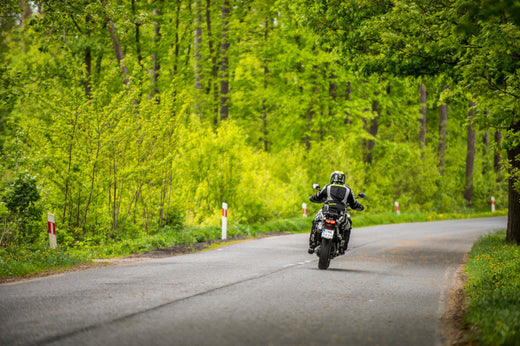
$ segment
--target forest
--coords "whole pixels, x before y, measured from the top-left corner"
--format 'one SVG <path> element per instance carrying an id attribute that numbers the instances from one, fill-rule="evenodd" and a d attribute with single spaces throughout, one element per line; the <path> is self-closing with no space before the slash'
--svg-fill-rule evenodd
<path id="1" fill-rule="evenodd" d="M 397 200 L 402 211 L 448 212 L 489 209 L 493 196 L 499 209 L 509 208 L 507 238 L 520 244 L 520 4 L 512 0 L 250 0 L 3 0 L 0 8 L 0 218 L 2 222 L 0 246 L 45 241 L 47 213 L 55 214 L 60 245 L 88 238 L 99 242 L 191 226 L 214 226 L 220 223 L 222 202 L 228 203 L 230 221 L 245 224 L 298 216 L 315 183 L 326 184 L 332 171 L 343 170 L 353 191 L 367 193 L 365 213 L 392 212 Z"/>

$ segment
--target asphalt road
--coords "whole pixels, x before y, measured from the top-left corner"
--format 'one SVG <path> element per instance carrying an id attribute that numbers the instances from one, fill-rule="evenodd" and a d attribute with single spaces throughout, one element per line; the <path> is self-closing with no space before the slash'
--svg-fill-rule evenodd
<path id="1" fill-rule="evenodd" d="M 329 270 L 317 270 L 317 256 L 307 254 L 307 234 L 288 235 L 241 242 L 206 252 L 107 267 L 25 282 L 0 286 L 0 345 L 50 344 L 69 345 L 434 345 L 441 344 L 440 320 L 451 278 L 478 236 L 506 227 L 506 217 L 493 218 L 392 225 L 354 229 L 348 254 L 332 261 Z"/>

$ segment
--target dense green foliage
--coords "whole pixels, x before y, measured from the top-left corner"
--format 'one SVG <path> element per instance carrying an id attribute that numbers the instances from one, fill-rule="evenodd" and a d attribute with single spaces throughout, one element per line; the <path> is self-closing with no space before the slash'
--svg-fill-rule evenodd
<path id="1" fill-rule="evenodd" d="M 471 326 L 475 326 L 477 332 L 475 336 L 481 345 L 520 345 L 520 245 L 505 243 L 505 232 L 499 232 L 482 238 L 476 243 L 471 252 L 466 268 L 466 272 L 469 277 L 467 289 L 469 299 L 466 320 Z"/>
<path id="2" fill-rule="evenodd" d="M 117 0 L 64 2 L 51 0 L 32 2 L 2 1 L 0 45 L 0 165 L 2 186 L 11 186 L 25 170 L 36 179 L 41 198 L 38 207 L 57 216 L 58 243 L 73 246 L 88 240 L 100 246 L 119 240 L 123 241 L 181 230 L 185 226 L 218 226 L 222 201 L 229 204 L 229 218 L 240 225 L 299 215 L 315 181 L 324 184 L 333 170 L 344 170 L 354 192 L 367 192 L 366 213 L 392 212 L 394 201 L 399 201 L 402 211 L 428 211 L 449 212 L 465 209 L 468 204 L 477 209 L 489 208 L 490 196 L 495 196 L 499 208 L 507 207 L 507 186 L 494 155 L 505 154 L 499 142 L 493 139 L 498 128 L 495 121 L 478 129 L 471 185 L 474 192 L 469 201 L 465 199 L 467 134 L 470 95 L 465 85 L 439 56 L 451 55 L 460 60 L 458 37 L 447 32 L 449 28 L 429 26 L 443 35 L 442 50 L 419 61 L 391 55 L 379 41 L 379 35 L 403 47 L 422 38 L 429 53 L 436 42 L 418 36 L 423 27 L 435 20 L 442 21 L 450 14 L 431 7 L 423 21 L 410 26 L 408 35 L 396 36 L 400 16 L 418 14 L 398 7 L 408 2 L 395 2 L 392 12 L 372 2 L 315 2 L 281 0 L 235 1 L 129 1 Z M 505 97 L 493 107 L 482 101 L 478 115 L 489 111 L 497 121 L 514 116 L 517 105 Z M 22 244 L 28 231 L 19 223 L 9 233 L 10 244 Z M 450 105 L 445 139 L 440 131 L 439 105 Z M 323 22 L 343 25 L 343 29 L 317 25 L 310 31 L 316 12 Z M 39 245 L 47 240 L 43 213 L 40 222 L 41 235 L 30 240 Z M 421 107 L 426 107 L 425 140 L 421 139 Z M 428 87 L 427 103 L 420 104 L 419 84 Z M 325 3 L 331 4 L 325 16 L 318 12 Z M 8 208 L 0 203 L 1 217 L 5 220 Z M 434 71 L 413 73 L 426 65 Z M 441 162 L 439 148 L 442 142 L 446 150 Z M 475 62 L 460 73 L 470 75 Z M 511 54 L 516 54 L 516 44 L 510 44 Z M 387 21 L 378 15 L 395 15 Z M 392 60 L 387 67 L 378 60 Z M 518 28 L 510 24 L 511 36 Z M 512 70 L 508 82 L 518 73 Z M 369 27 L 363 20 L 371 18 Z M 358 31 L 365 26 L 370 32 Z"/>

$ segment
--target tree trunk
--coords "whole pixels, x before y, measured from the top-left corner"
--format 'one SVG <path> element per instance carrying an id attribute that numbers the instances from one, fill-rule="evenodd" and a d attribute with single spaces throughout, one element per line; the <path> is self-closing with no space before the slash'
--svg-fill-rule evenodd
<path id="1" fill-rule="evenodd" d="M 498 182 L 502 181 L 502 177 L 501 170 L 502 169 L 501 156 L 499 151 L 500 145 L 501 147 L 502 134 L 500 130 L 496 130 L 495 135 L 495 143 L 494 164 L 494 168 L 495 172 L 497 175 L 497 180 Z"/>
<path id="2" fill-rule="evenodd" d="M 118 208 L 118 179 L 117 174 L 118 176 L 118 170 L 116 162 L 117 161 L 115 148 L 112 152 L 113 156 L 112 158 L 113 160 L 112 170 L 114 183 L 113 184 L 113 190 L 112 213 L 112 229 L 117 232 L 118 226 L 118 217 L 119 213 Z"/>
<path id="3" fill-rule="evenodd" d="M 315 100 L 317 100 L 319 91 L 319 85 L 317 79 L 317 75 L 313 74 L 311 77 L 313 85 L 313 94 L 310 99 L 311 99 L 309 107 L 307 114 L 307 120 L 306 133 L 304 139 L 306 150 L 308 153 L 311 148 L 311 135 L 312 121 L 314 117 L 315 113 L 314 104 L 315 106 Z M 317 65 L 312 68 L 317 69 Z"/>
<path id="4" fill-rule="evenodd" d="M 352 83 L 350 82 L 348 82 L 345 96 L 345 101 L 349 101 L 351 100 L 350 96 L 352 92 Z M 350 114 L 348 111 L 344 120 L 344 124 L 349 124 L 351 123 Z"/>
<path id="5" fill-rule="evenodd" d="M 467 148 L 466 165 L 465 184 L 465 188 L 464 197 L 467 203 L 468 208 L 472 206 L 473 188 L 473 173 L 474 169 L 475 147 L 475 143 L 476 133 L 471 124 L 474 116 L 474 111 L 475 103 L 471 100 L 470 105 L 469 118 L 467 140 Z"/>
<path id="6" fill-rule="evenodd" d="M 200 98 L 201 97 L 200 93 L 202 89 L 202 68 L 201 63 L 202 58 L 201 53 L 202 37 L 201 24 L 202 20 L 200 0 L 194 2 L 195 19 L 194 20 L 194 66 L 195 86 L 195 112 L 199 117 L 201 119 L 202 106 Z"/>
<path id="7" fill-rule="evenodd" d="M 439 166 L 439 170 L 442 177 L 444 175 L 445 163 L 446 139 L 447 128 L 448 114 L 448 104 L 441 104 L 439 108 L 439 137 L 438 150 Z M 449 88 L 445 85 L 443 90 L 447 90 Z"/>
<path id="8" fill-rule="evenodd" d="M 218 74 L 219 66 L 217 60 L 217 55 L 214 46 L 211 21 L 211 0 L 206 0 L 206 23 L 208 35 L 208 42 L 209 54 L 211 58 L 211 77 L 208 84 L 207 90 L 207 94 L 210 95 L 212 94 L 211 107 L 214 115 L 213 122 L 215 126 L 218 124 L 219 100 L 219 88 L 217 87 L 218 83 Z"/>
<path id="9" fill-rule="evenodd" d="M 27 0 L 20 0 L 20 4 L 22 11 L 20 15 L 20 22 L 19 24 L 21 29 L 23 29 L 25 25 L 25 22 L 28 20 L 32 13 L 31 8 L 30 2 Z M 25 51 L 25 41 L 22 34 L 20 42 L 22 52 L 23 51 Z"/>
<path id="10" fill-rule="evenodd" d="M 262 122 L 263 136 L 264 152 L 268 152 L 269 149 L 268 132 L 267 111 L 266 100 L 265 98 L 262 102 Z M 267 68 L 264 69 L 267 70 Z M 266 73 L 268 72 L 263 72 Z"/>
<path id="11" fill-rule="evenodd" d="M 31 2 L 27 0 L 20 0 L 20 6 L 22 10 L 20 17 L 20 28 L 23 28 L 27 19 L 31 16 L 32 12 L 31 6 Z"/>
<path id="12" fill-rule="evenodd" d="M 87 45 L 85 49 L 85 58 L 84 56 L 86 73 L 84 84 L 85 95 L 89 100 L 91 96 L 91 88 L 90 81 L 91 83 L 92 62 L 92 58 L 90 44 L 91 31 L 90 27 L 90 23 L 91 19 L 90 14 L 87 14 L 85 18 L 86 25 Z"/>
<path id="13" fill-rule="evenodd" d="M 426 146 L 426 123 L 427 117 L 426 119 L 427 109 L 426 103 L 427 101 L 427 91 L 426 86 L 421 84 L 419 88 L 420 90 L 420 102 L 422 106 L 421 107 L 420 112 L 422 116 L 420 120 L 420 126 L 421 124 L 419 135 L 419 144 L 421 149 L 424 149 Z"/>
<path id="14" fill-rule="evenodd" d="M 120 67 L 125 78 L 124 83 L 127 86 L 129 82 L 129 75 L 127 67 L 124 61 L 124 56 L 119 40 L 116 29 L 115 24 L 112 18 L 106 18 L 106 23 L 111 39 L 118 64 Z"/>
<path id="15" fill-rule="evenodd" d="M 331 77 L 331 81 L 329 84 L 329 94 L 332 100 L 335 102 L 337 101 L 337 78 L 335 74 L 333 73 L 332 72 L 330 79 Z"/>
<path id="16" fill-rule="evenodd" d="M 267 107 L 267 99 L 264 98 L 262 102 L 262 127 L 264 147 L 264 151 L 267 152 L 269 148 L 268 138 Z M 263 60 L 264 68 L 264 96 L 267 91 L 269 70 L 267 63 L 267 53 L 264 51 L 264 61 Z M 269 21 L 269 17 L 265 17 L 264 38 L 264 50 L 269 46 L 268 45 L 268 39 Z"/>
<path id="17" fill-rule="evenodd" d="M 74 225 L 76 228 L 80 226 L 80 221 L 81 203 L 81 186 L 78 191 L 77 207 L 76 212 L 76 219 L 74 223 Z M 83 232 L 83 237 L 85 234 L 85 232 Z"/>
<path id="18" fill-rule="evenodd" d="M 98 77 L 101 75 L 102 66 L 102 62 L 103 56 L 101 52 L 96 59 L 95 68 L 95 72 Z"/>
<path id="19" fill-rule="evenodd" d="M 62 220 L 66 220 L 67 210 L 67 199 L 69 198 L 70 176 L 71 178 L 72 163 L 74 144 L 75 138 L 75 134 L 78 122 L 79 112 L 76 111 L 73 125 L 72 132 L 70 136 L 70 144 L 68 150 L 68 162 L 67 173 L 65 181 L 64 205 Z"/>
<path id="20" fill-rule="evenodd" d="M 140 40 L 140 29 L 141 23 L 137 21 L 134 23 L 135 27 L 135 34 L 136 48 L 138 64 L 141 68 L 143 68 L 142 61 L 141 49 Z M 137 17 L 136 18 L 135 0 L 132 0 L 131 3 L 132 12 L 135 20 Z"/>
<path id="21" fill-rule="evenodd" d="M 227 119 L 229 115 L 228 97 L 229 89 L 228 53 L 229 45 L 229 41 L 228 29 L 230 8 L 229 7 L 229 0 L 224 0 L 222 4 L 221 13 L 222 24 L 221 35 L 221 41 L 220 54 L 221 58 L 220 73 L 220 119 L 223 120 Z"/>
<path id="22" fill-rule="evenodd" d="M 99 156 L 101 149 L 101 131 L 99 130 L 97 131 L 96 152 L 95 157 L 93 161 L 93 165 L 91 177 L 90 182 L 90 189 L 88 199 L 87 199 L 83 216 L 82 223 L 81 228 L 82 226 L 83 233 L 85 233 L 86 229 L 87 217 L 89 208 L 92 201 L 94 190 L 95 182 L 97 171 L 97 167 Z"/>
<path id="23" fill-rule="evenodd" d="M 507 232 L 506 239 L 509 242 L 513 242 L 520 245 L 520 170 L 520 145 L 518 144 L 508 150 L 508 158 L 511 165 L 508 187 L 509 191 L 508 216 Z M 520 122 L 518 122 L 512 126 L 512 133 L 520 133 Z"/>
<path id="24" fill-rule="evenodd" d="M 182 1 L 178 0 L 176 11 L 175 30 L 174 48 L 174 52 L 175 60 L 173 68 L 173 76 L 176 77 L 178 69 L 178 64 L 180 48 L 179 39 L 180 14 L 181 10 L 181 2 Z"/>
<path id="25" fill-rule="evenodd" d="M 329 90 L 329 95 L 331 99 L 331 101 L 329 109 L 329 116 L 333 119 L 335 118 L 337 110 L 337 77 L 336 75 L 333 71 L 330 75 Z"/>
<path id="26" fill-rule="evenodd" d="M 155 17 L 154 26 L 154 36 L 153 40 L 154 46 L 154 50 L 152 54 L 153 66 L 152 77 L 153 75 L 153 82 L 152 80 L 153 85 L 152 92 L 149 98 L 150 99 L 159 93 L 158 87 L 158 83 L 160 67 L 160 61 L 158 55 L 160 39 L 161 39 L 161 27 L 159 19 L 161 15 L 161 10 L 157 8 L 153 10 L 153 16 Z M 156 101 L 159 102 L 159 100 Z"/>
<path id="27" fill-rule="evenodd" d="M 364 161 L 369 165 L 371 165 L 373 161 L 373 150 L 375 146 L 375 139 L 378 132 L 379 126 L 379 120 L 378 122 L 379 114 L 379 110 L 380 112 L 379 106 L 380 106 L 378 101 L 374 100 L 372 104 L 372 112 L 377 115 L 370 120 L 370 125 L 366 119 L 363 119 L 365 126 L 364 124 L 365 129 L 374 139 L 369 139 L 371 140 L 366 141 L 366 151 Z"/>
<path id="28" fill-rule="evenodd" d="M 179 56 L 180 52 L 179 35 L 180 18 L 181 6 L 181 1 L 179 0 L 177 2 L 176 12 L 175 27 L 174 51 L 174 57 L 175 57 L 173 65 L 173 78 L 177 78 L 177 74 L 179 65 Z M 177 87 L 174 87 L 173 94 L 173 102 L 175 103 L 177 96 Z M 173 110 L 173 115 L 175 115 L 175 110 Z"/>
<path id="29" fill-rule="evenodd" d="M 483 159 L 482 170 L 482 174 L 484 177 L 489 170 L 490 170 L 489 163 L 489 133 L 486 129 L 483 134 L 482 145 L 483 143 L 483 153 L 482 153 L 484 160 Z"/>

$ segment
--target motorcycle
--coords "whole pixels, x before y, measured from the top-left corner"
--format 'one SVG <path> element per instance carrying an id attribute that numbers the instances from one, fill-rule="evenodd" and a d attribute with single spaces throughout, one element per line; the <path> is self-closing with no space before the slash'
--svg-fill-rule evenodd
<path id="1" fill-rule="evenodd" d="M 331 208 L 326 203 L 316 215 L 315 222 L 316 232 L 318 245 L 315 250 L 316 255 L 319 257 L 318 268 L 321 269 L 326 269 L 329 267 L 331 259 L 339 255 L 341 247 L 346 243 L 340 230 L 340 226 L 346 222 L 345 229 L 351 229 L 351 220 L 350 216 L 347 212 L 349 208 L 346 209 L 345 212 L 339 212 Z M 313 188 L 319 191 L 321 188 L 319 184 L 313 184 Z M 356 198 L 363 198 L 367 195 L 363 193 L 359 193 Z"/>

